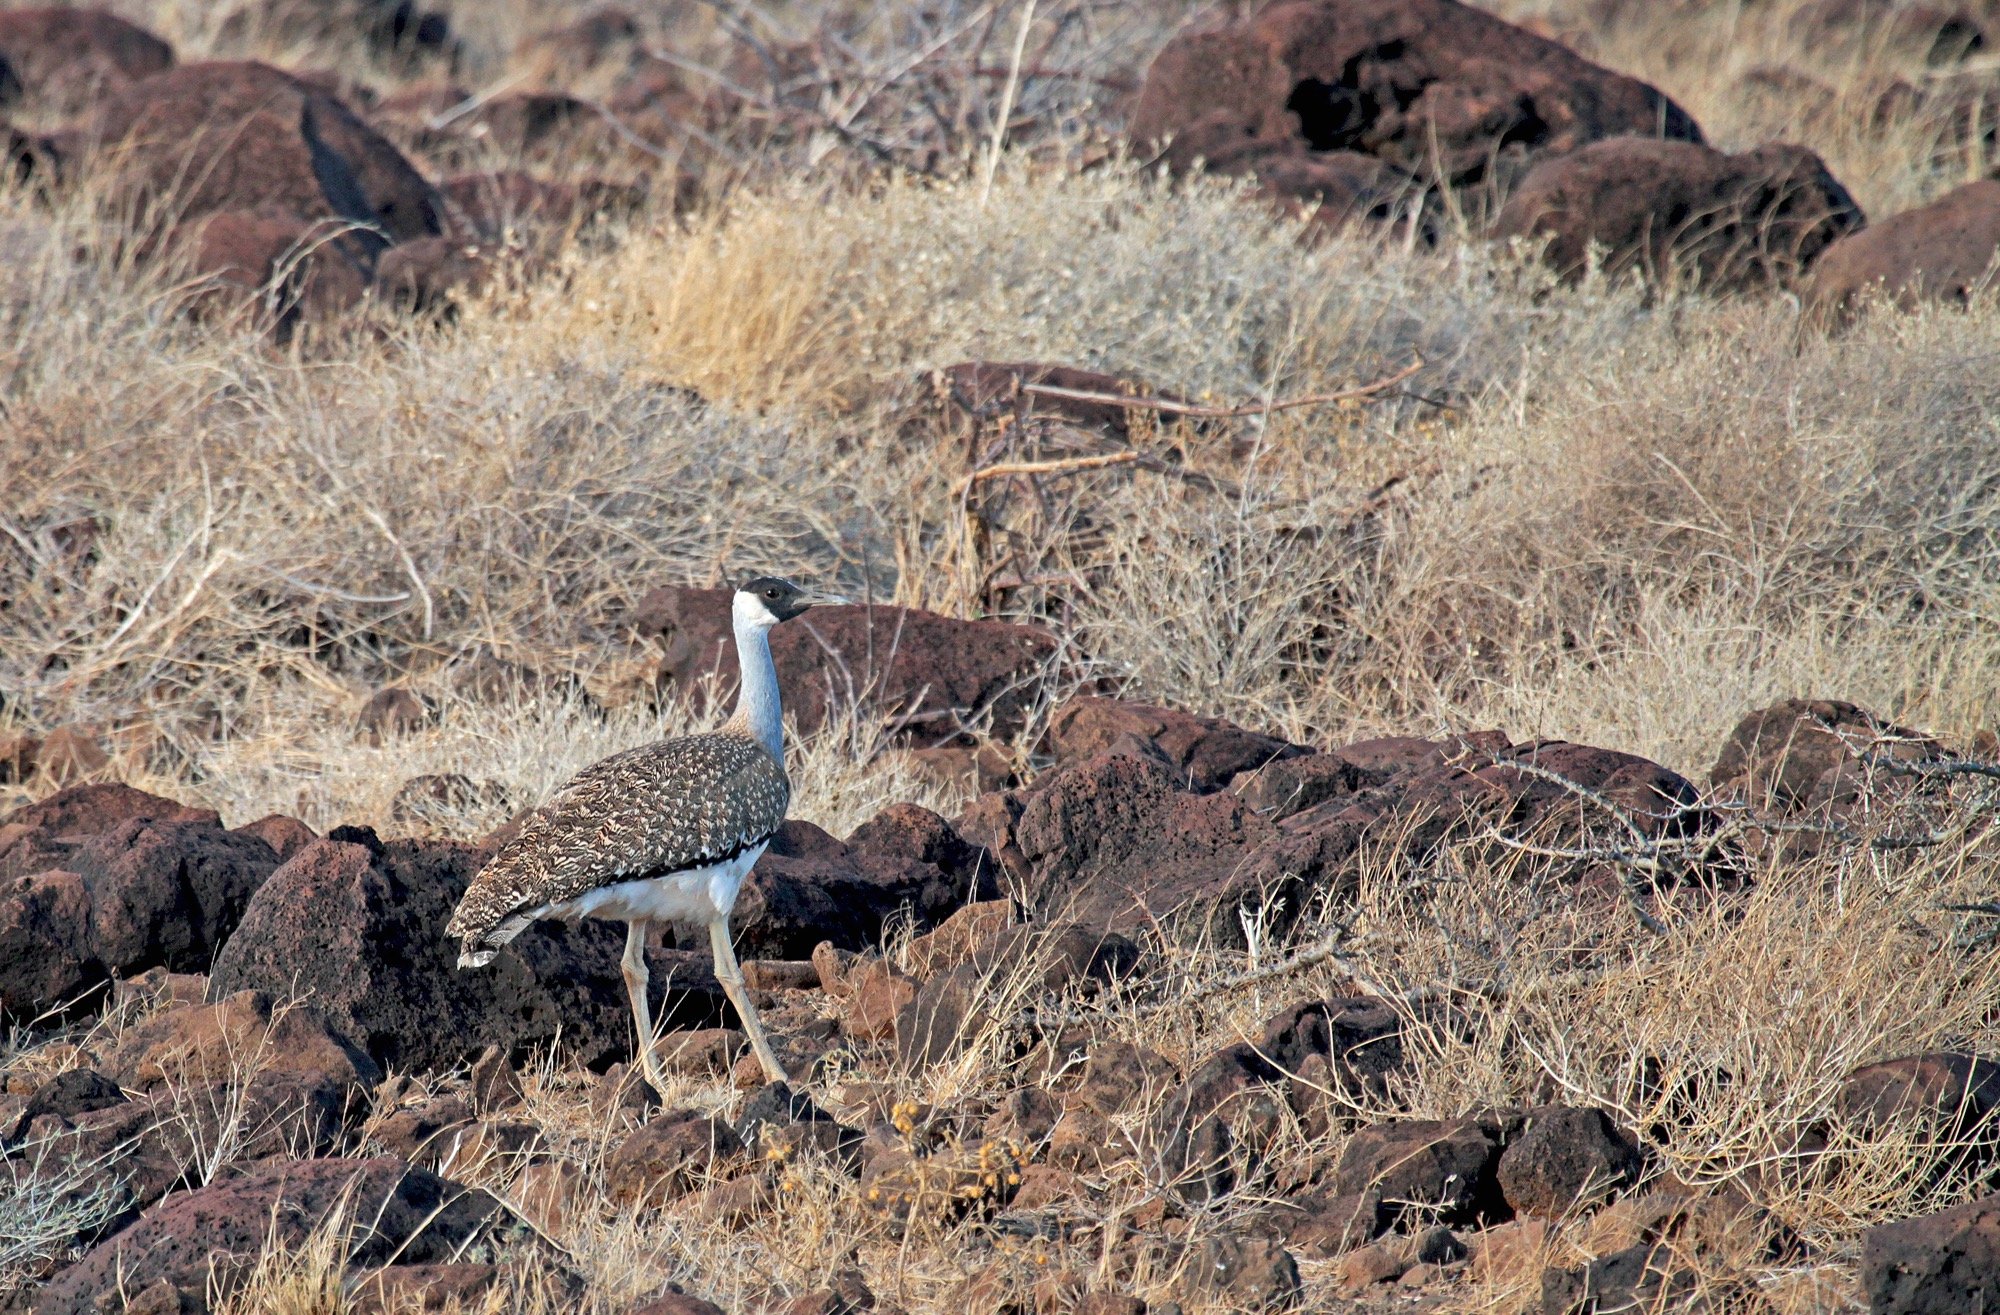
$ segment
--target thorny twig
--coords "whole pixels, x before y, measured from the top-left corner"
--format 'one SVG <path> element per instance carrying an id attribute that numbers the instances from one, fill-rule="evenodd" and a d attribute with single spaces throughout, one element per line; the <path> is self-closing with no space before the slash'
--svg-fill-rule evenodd
<path id="1" fill-rule="evenodd" d="M 1134 410 L 1148 410 L 1193 418 L 1234 418 L 1266 415 L 1280 411 L 1361 399 L 1383 393 L 1422 370 L 1427 363 L 1419 358 L 1401 370 L 1367 384 L 1339 391 L 1230 407 L 1205 406 L 1156 396 L 1139 397 L 1035 383 L 1022 383 L 1020 392 L 1058 399 L 1112 405 Z"/>

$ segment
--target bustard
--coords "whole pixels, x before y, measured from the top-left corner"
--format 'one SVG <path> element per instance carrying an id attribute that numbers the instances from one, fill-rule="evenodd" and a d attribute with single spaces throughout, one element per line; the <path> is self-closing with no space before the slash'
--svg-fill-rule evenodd
<path id="1" fill-rule="evenodd" d="M 447 926 L 462 943 L 459 967 L 481 967 L 535 919 L 595 916 L 626 921 L 629 927 L 622 965 L 647 1078 L 662 1092 L 665 1086 L 653 1050 L 644 950 L 649 923 L 669 920 L 707 924 L 716 974 L 745 1027 L 755 1054 L 769 1080 L 786 1080 L 745 987 L 727 923 L 742 882 L 786 816 L 791 789 L 784 769 L 780 696 L 768 631 L 818 603 L 845 601 L 765 576 L 742 585 L 733 596 L 732 619 L 741 675 L 735 714 L 716 731 L 655 742 L 605 758 L 580 772 L 556 792 L 474 878 Z"/>

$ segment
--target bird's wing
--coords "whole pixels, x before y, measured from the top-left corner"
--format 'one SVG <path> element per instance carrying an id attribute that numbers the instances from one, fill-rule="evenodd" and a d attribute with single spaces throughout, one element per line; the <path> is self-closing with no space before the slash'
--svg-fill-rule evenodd
<path id="1" fill-rule="evenodd" d="M 658 876 L 719 861 L 771 837 L 785 818 L 790 788 L 781 765 L 758 742 L 747 736 L 717 732 L 645 745 L 601 760 L 567 782 L 477 874 L 447 926 L 450 936 L 478 940 L 511 917 L 616 882 Z"/>

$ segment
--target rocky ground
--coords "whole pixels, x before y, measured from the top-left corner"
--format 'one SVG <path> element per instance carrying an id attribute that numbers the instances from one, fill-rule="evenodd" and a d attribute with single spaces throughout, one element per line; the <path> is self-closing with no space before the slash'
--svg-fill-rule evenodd
<path id="1" fill-rule="evenodd" d="M 1922 3 L 1294 0 L 1269 5 L 543 6 L 134 2 L 0 14 L 0 1308 L 41 1312 L 1024 1312 L 1822 1310 L 1978 1312 L 2000 1305 L 1999 708 L 2000 316 L 1985 285 L 1999 246 L 2000 8 Z M 734 917 L 746 973 L 795 1083 L 764 1084 L 696 933 L 663 928 L 649 954 L 667 1091 L 638 1079 L 615 925 L 536 926 L 484 972 L 460 972 L 441 928 L 485 856 L 569 773 L 610 751 L 714 721 L 736 681 L 723 585 L 774 569 L 857 597 L 776 632 L 796 800 Z"/>

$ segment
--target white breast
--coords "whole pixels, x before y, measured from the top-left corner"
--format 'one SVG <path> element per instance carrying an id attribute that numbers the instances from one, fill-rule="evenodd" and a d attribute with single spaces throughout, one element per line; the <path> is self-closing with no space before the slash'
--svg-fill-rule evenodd
<path id="1" fill-rule="evenodd" d="M 690 869 L 659 878 L 619 882 L 594 889 L 568 900 L 540 907 L 532 916 L 573 920 L 587 916 L 627 921 L 669 921 L 705 923 L 729 916 L 742 883 L 769 843 L 764 842 L 717 864 Z"/>

